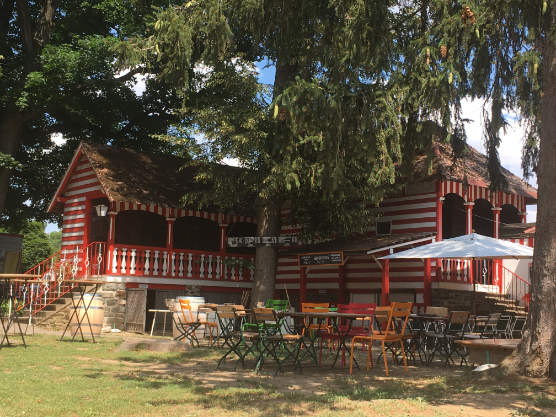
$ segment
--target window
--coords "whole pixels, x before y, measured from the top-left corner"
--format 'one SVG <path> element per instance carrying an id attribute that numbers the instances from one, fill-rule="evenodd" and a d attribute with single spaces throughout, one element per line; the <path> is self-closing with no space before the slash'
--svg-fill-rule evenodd
<path id="1" fill-rule="evenodd" d="M 376 234 L 377 236 L 382 235 L 390 235 L 391 233 L 391 221 L 380 220 L 376 220 Z"/>

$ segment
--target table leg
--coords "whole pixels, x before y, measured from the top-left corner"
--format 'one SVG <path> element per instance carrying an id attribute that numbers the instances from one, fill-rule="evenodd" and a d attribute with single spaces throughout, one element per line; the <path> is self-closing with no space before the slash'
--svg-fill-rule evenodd
<path id="1" fill-rule="evenodd" d="M 86 317 L 93 343 L 97 343 L 96 342 L 88 314 L 88 311 L 95 297 L 98 290 L 98 284 L 94 286 L 94 289 L 91 295 L 91 298 L 88 304 L 86 306 L 83 298 L 84 308 L 84 316 L 82 322 Z"/>
<path id="2" fill-rule="evenodd" d="M 153 336 L 153 332 L 155 324 L 156 316 L 157 316 L 157 312 L 156 311 L 152 313 L 154 314 L 152 323 L 151 328 L 150 334 L 151 338 Z"/>
<path id="3" fill-rule="evenodd" d="M 166 320 L 167 313 L 166 311 L 162 314 L 164 314 L 163 323 L 163 336 L 165 336 Z"/>

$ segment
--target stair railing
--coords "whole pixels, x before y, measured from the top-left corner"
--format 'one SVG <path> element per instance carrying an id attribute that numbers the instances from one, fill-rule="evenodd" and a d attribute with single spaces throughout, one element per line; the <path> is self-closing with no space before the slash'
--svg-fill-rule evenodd
<path id="1" fill-rule="evenodd" d="M 530 289 L 531 283 L 506 267 L 502 265 L 503 275 L 502 279 L 503 287 L 503 293 L 508 298 L 514 302 L 516 306 L 521 306 L 528 310 L 530 301 Z"/>

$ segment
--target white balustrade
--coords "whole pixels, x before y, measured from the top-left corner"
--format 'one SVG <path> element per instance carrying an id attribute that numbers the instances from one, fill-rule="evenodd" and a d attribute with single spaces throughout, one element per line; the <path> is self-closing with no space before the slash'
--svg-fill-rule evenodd
<path id="1" fill-rule="evenodd" d="M 136 267 L 136 249 L 131 249 L 130 269 L 130 275 L 135 275 Z"/>
<path id="2" fill-rule="evenodd" d="M 126 262 L 127 248 L 123 248 L 122 251 L 121 267 L 120 270 L 121 274 L 126 274 Z"/>
<path id="3" fill-rule="evenodd" d="M 176 253 L 172 252 L 171 257 L 171 276 L 174 277 L 175 277 L 176 273 L 175 275 L 176 270 L 175 265 L 175 254 Z"/>
<path id="4" fill-rule="evenodd" d="M 155 250 L 154 253 L 153 273 L 154 276 L 158 275 L 159 269 L 159 251 Z"/>
<path id="5" fill-rule="evenodd" d="M 116 274 L 117 272 L 117 259 L 118 249 L 116 248 L 115 247 L 113 252 L 112 267 L 112 273 Z"/>
<path id="6" fill-rule="evenodd" d="M 179 261 L 178 275 L 183 278 L 184 272 L 184 266 L 183 262 L 184 254 L 180 252 Z"/>
<path id="7" fill-rule="evenodd" d="M 163 257 L 162 274 L 164 276 L 166 276 L 168 271 L 167 254 L 167 252 L 165 251 L 163 251 Z"/>
<path id="8" fill-rule="evenodd" d="M 219 279 L 220 279 L 221 275 L 221 256 L 217 256 L 216 267 L 216 278 Z"/>
<path id="9" fill-rule="evenodd" d="M 213 255 L 208 255 L 208 275 L 207 275 L 209 279 L 212 279 L 212 261 Z"/>
<path id="10" fill-rule="evenodd" d="M 203 254 L 201 254 L 200 257 L 200 278 L 203 278 L 204 276 L 204 259 L 205 255 Z"/>
<path id="11" fill-rule="evenodd" d="M 149 275 L 150 263 L 150 250 L 145 250 L 145 258 L 144 271 L 145 275 Z"/>

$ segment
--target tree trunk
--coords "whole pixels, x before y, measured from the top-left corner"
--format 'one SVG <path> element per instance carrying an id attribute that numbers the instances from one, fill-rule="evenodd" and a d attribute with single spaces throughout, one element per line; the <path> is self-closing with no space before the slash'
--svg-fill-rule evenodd
<path id="1" fill-rule="evenodd" d="M 555 44 L 552 33 L 547 33 L 543 49 L 543 91 L 541 107 L 541 125 L 538 174 L 538 204 L 531 290 L 531 300 L 528 318 L 528 330 L 518 349 L 518 368 L 520 372 L 533 376 L 548 376 L 556 380 L 556 205 L 553 198 L 556 193 L 556 170 L 553 165 L 556 160 L 556 98 L 556 67 Z M 552 4 L 552 29 L 556 23 L 556 4 Z"/>
<path id="2" fill-rule="evenodd" d="M 278 246 L 260 246 L 256 248 L 255 271 L 255 280 L 251 296 L 251 308 L 255 307 L 258 302 L 264 302 L 268 299 L 274 297 L 276 271 L 278 256 Z M 280 230 L 280 210 L 279 205 L 269 200 L 261 200 L 256 203 L 257 221 L 257 236 L 279 236 Z"/>
<path id="3" fill-rule="evenodd" d="M 24 125 L 24 116 L 21 112 L 15 111 L 6 111 L 0 120 L 0 152 L 11 156 L 15 155 L 22 140 Z M 0 213 L 3 211 L 5 206 L 11 173 L 10 169 L 0 167 Z"/>

